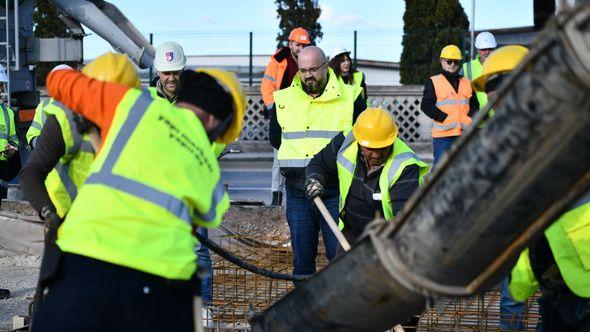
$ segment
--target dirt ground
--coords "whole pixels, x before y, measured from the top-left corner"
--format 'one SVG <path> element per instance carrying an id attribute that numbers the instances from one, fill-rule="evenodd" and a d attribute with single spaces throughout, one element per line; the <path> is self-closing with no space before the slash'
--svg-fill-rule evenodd
<path id="1" fill-rule="evenodd" d="M 29 216 L 36 216 L 38 215 L 34 208 L 27 202 L 17 201 L 2 201 L 1 205 L 1 209 L 4 210 Z"/>
<path id="2" fill-rule="evenodd" d="M 286 219 L 285 209 L 281 207 L 253 206 L 254 207 L 244 206 L 232 206 L 225 216 L 222 225 L 234 232 L 246 237 L 251 237 L 259 241 L 275 245 L 277 244 L 286 245 L 290 244 L 290 234 Z"/>

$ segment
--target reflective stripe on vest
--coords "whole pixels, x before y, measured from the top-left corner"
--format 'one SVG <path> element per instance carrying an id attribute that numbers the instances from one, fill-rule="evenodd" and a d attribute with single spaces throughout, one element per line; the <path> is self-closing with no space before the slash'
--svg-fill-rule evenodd
<path id="1" fill-rule="evenodd" d="M 314 138 L 324 138 L 331 139 L 337 135 L 340 132 L 338 131 L 313 130 L 306 131 L 282 133 L 281 137 L 283 140 L 288 139 L 293 139 Z"/>
<path id="2" fill-rule="evenodd" d="M 127 142 L 150 105 L 152 101 L 147 92 L 143 91 L 131 108 L 127 117 L 114 141 L 110 150 L 99 172 L 93 174 L 88 178 L 87 183 L 106 185 L 113 188 L 150 202 L 163 208 L 188 224 L 192 225 L 191 209 L 180 199 L 144 184 L 112 173 L 113 168 Z M 225 192 L 223 182 L 219 179 L 212 194 L 210 210 L 203 214 L 198 211 L 194 211 L 197 217 L 205 222 L 213 222 L 216 218 L 216 208 L 218 204 L 222 199 Z"/>
<path id="3" fill-rule="evenodd" d="M 16 137 L 16 135 L 10 135 L 11 129 L 10 116 L 8 112 L 8 109 L 2 104 L 0 104 L 1 107 L 3 112 L 4 119 L 6 131 L 6 133 L 0 133 L 0 139 L 11 141 L 13 141 Z"/>

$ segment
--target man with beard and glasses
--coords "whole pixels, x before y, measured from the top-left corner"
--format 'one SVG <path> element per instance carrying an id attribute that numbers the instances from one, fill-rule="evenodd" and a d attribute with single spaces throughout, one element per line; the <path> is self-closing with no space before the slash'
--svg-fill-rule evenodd
<path id="1" fill-rule="evenodd" d="M 440 61 L 442 69 L 441 74 L 430 77 L 425 84 L 421 106 L 422 111 L 433 120 L 432 130 L 434 159 L 434 166 L 438 163 L 442 155 L 448 150 L 456 139 L 471 122 L 472 116 L 479 110 L 479 103 L 469 81 L 458 73 L 460 68 L 462 56 L 460 49 L 454 45 L 447 45 L 441 50 Z"/>
<path id="2" fill-rule="evenodd" d="M 280 48 L 271 56 L 261 81 L 261 93 L 264 104 L 262 113 L 264 117 L 268 118 L 271 112 L 276 112 L 274 101 L 273 92 L 290 86 L 298 70 L 297 59 L 300 52 L 311 43 L 308 32 L 299 26 L 291 31 L 288 40 L 288 46 Z M 281 206 L 284 186 L 284 177 L 280 174 L 277 156 L 278 151 L 274 148 L 271 188 L 272 194 L 271 206 Z"/>
<path id="3" fill-rule="evenodd" d="M 311 200 L 305 197 L 305 167 L 314 156 L 329 143 L 332 138 L 341 132 L 350 130 L 357 116 L 366 108 L 366 104 L 359 92 L 360 87 L 344 84 L 329 67 L 324 53 L 319 47 L 309 46 L 302 50 L 298 58 L 298 72 L 289 88 L 273 92 L 277 112 L 271 113 L 269 138 L 271 143 L 278 151 L 278 158 L 280 169 L 286 180 L 286 213 L 291 235 L 291 241 L 294 252 L 294 274 L 313 274 L 316 270 L 315 261 L 317 253 L 318 233 L 321 229 L 327 256 L 330 260 L 334 258 L 337 246 L 337 240 Z M 338 217 L 338 181 L 326 182 L 324 193 L 321 197 L 334 219 Z"/>

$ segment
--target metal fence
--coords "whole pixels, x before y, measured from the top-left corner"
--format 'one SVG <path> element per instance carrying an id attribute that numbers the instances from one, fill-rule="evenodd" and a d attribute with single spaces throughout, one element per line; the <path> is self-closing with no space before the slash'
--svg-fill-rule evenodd
<path id="1" fill-rule="evenodd" d="M 430 140 L 431 120 L 420 111 L 420 104 L 422 96 L 422 86 L 389 86 L 387 87 L 368 87 L 368 106 L 373 107 L 380 107 L 390 112 L 394 117 L 399 128 L 399 135 L 405 142 L 425 142 Z M 263 117 L 261 112 L 263 105 L 259 86 L 253 86 L 246 89 L 248 108 L 244 120 L 244 127 L 239 140 L 246 141 L 263 141 L 268 139 L 269 121 Z"/>
<path id="2" fill-rule="evenodd" d="M 178 32 L 144 32 L 145 37 L 155 46 L 167 41 L 174 41 L 182 45 L 187 56 L 187 66 L 192 67 L 211 66 L 220 67 L 234 72 L 248 85 L 258 84 L 270 56 L 277 50 L 277 31 L 180 31 Z M 376 29 L 372 30 L 334 30 L 323 31 L 323 38 L 316 43 L 329 56 L 332 49 L 338 46 L 344 46 L 351 51 L 351 58 L 373 61 L 395 62 L 399 60 L 401 52 L 401 41 L 404 32 L 400 29 Z M 111 49 L 110 45 L 97 35 L 91 34 L 84 38 L 84 54 L 85 60 L 89 60 Z M 140 73 L 144 79 L 148 80 L 149 70 Z M 388 77 L 377 77 L 372 78 L 380 81 L 387 81 Z M 387 75 L 381 71 L 378 75 Z"/>

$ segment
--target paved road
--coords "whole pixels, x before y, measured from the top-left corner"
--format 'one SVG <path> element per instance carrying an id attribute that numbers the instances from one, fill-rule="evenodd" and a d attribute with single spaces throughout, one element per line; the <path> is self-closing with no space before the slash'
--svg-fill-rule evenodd
<path id="1" fill-rule="evenodd" d="M 228 189 L 232 201 L 270 204 L 271 198 L 271 177 L 272 161 L 223 161 L 223 158 L 220 163 L 222 172 L 222 178 Z"/>

